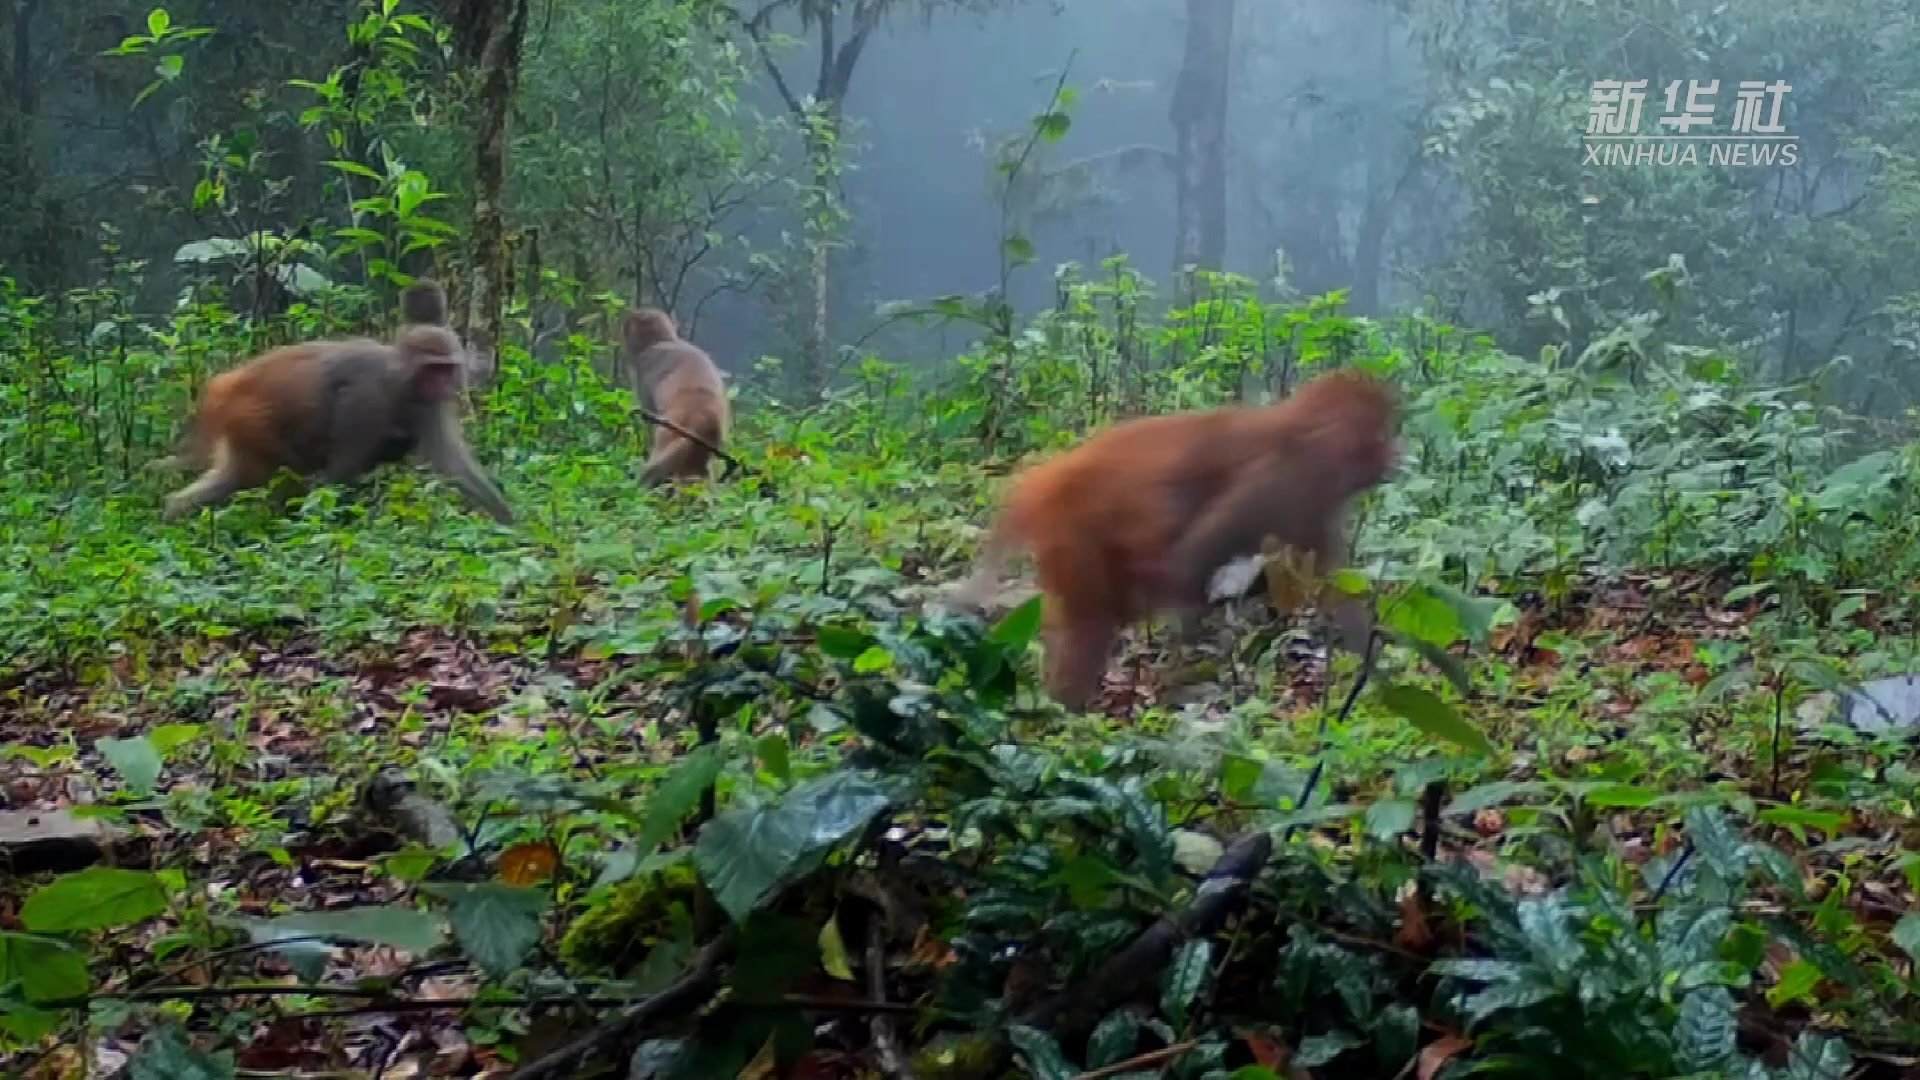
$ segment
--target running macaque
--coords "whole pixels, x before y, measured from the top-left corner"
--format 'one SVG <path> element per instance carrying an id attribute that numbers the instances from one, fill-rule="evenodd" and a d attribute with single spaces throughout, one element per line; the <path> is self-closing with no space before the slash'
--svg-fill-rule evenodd
<path id="1" fill-rule="evenodd" d="M 623 323 L 624 369 L 642 406 L 700 437 L 715 448 L 722 447 L 730 419 L 729 406 L 720 371 L 705 351 L 679 337 L 675 323 L 663 310 L 643 308 L 629 312 Z M 713 453 L 707 447 L 669 428 L 655 425 L 651 450 L 641 479 L 649 487 L 676 480 L 706 478 Z"/>
<path id="2" fill-rule="evenodd" d="M 200 508 L 221 503 L 239 491 L 267 484 L 280 468 L 335 484 L 353 481 L 378 466 L 417 454 L 503 525 L 513 522 L 512 512 L 498 489 L 479 467 L 465 443 L 457 410 L 468 355 L 447 324 L 447 300 L 438 283 L 422 281 L 404 291 L 401 304 L 404 323 L 391 345 L 368 339 L 311 342 L 277 348 L 208 381 L 181 455 L 168 461 L 204 470 L 194 482 L 167 497 L 162 517 L 170 522 Z"/>
<path id="3" fill-rule="evenodd" d="M 971 576 L 958 592 L 960 603 L 976 607 L 991 593 L 1008 561 L 1022 548 L 1032 554 L 1045 600 L 1046 686 L 1055 700 L 1072 709 L 1084 708 L 1096 692 L 1121 628 L 1160 610 L 1193 613 L 1206 606 L 1211 578 L 1225 562 L 1259 552 L 1269 536 L 1326 573 L 1345 559 L 1347 502 L 1382 481 L 1395 464 L 1398 397 L 1388 385 L 1350 368 L 1315 377 L 1279 403 L 1148 418 L 1120 424 L 1018 475 Z"/>

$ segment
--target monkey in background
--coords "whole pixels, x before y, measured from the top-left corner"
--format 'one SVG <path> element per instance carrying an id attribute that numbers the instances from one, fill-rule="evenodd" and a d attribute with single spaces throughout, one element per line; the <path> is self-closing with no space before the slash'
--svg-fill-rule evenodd
<path id="1" fill-rule="evenodd" d="M 639 308 L 628 313 L 622 325 L 623 373 L 632 384 L 640 405 L 694 434 L 715 448 L 722 447 L 730 421 L 729 406 L 720 371 L 705 351 L 680 337 L 672 317 L 657 308 Z M 670 428 L 655 425 L 651 450 L 641 478 L 648 487 L 683 479 L 704 479 L 708 474 L 712 450 Z"/>
<path id="2" fill-rule="evenodd" d="M 972 574 L 955 596 L 962 605 L 981 607 L 1010 559 L 1022 548 L 1033 555 L 1043 593 L 1047 691 L 1068 709 L 1083 709 L 1097 691 L 1119 631 L 1133 621 L 1166 609 L 1187 614 L 1204 607 L 1213 573 L 1237 556 L 1256 553 L 1268 535 L 1309 558 L 1323 574 L 1345 558 L 1347 502 L 1382 481 L 1398 460 L 1394 437 L 1399 399 L 1389 386 L 1350 368 L 1315 377 L 1279 403 L 1146 418 L 1123 423 L 1017 475 Z"/>
<path id="3" fill-rule="evenodd" d="M 187 464 L 204 471 L 194 482 L 167 497 L 162 517 L 171 522 L 196 509 L 221 503 L 239 491 L 267 484 L 281 468 L 331 483 L 349 483 L 377 467 L 416 454 L 447 477 L 470 499 L 504 525 L 514 520 L 504 497 L 475 461 L 463 438 L 456 399 L 465 377 L 467 350 L 448 326 L 446 293 L 437 283 L 421 281 L 402 293 L 403 324 L 391 345 L 368 339 L 310 342 L 276 348 L 207 382 L 181 454 L 161 464 Z"/>

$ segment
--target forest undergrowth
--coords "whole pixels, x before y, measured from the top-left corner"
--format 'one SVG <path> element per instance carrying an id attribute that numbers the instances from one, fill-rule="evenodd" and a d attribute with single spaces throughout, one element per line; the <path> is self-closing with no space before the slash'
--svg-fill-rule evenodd
<path id="1" fill-rule="evenodd" d="M 1916 451 L 1814 405 L 1810 389 L 1747 386 L 1730 358 L 1624 328 L 1563 359 L 1520 359 L 1455 326 L 1350 319 L 1334 297 L 1278 306 L 1229 292 L 1146 321 L 1131 275 L 1065 281 L 1060 308 L 924 377 L 871 358 L 820 401 L 779 402 L 742 371 L 737 473 L 688 490 L 651 494 L 635 483 L 646 435 L 584 338 L 552 365 L 513 349 L 473 398 L 469 434 L 521 520 L 496 527 L 419 469 L 314 494 L 277 515 L 259 492 L 175 526 L 156 515 L 171 478 L 150 472 L 203 378 L 267 343 L 352 324 L 361 308 L 296 308 L 268 329 L 194 306 L 155 332 L 102 292 L 41 301 L 0 291 L 0 349 L 34 377 L 0 385 L 0 764 L 15 871 L 0 884 L 0 1018 L 13 1074 L 52 1078 L 132 1060 L 136 1077 L 487 1075 L 685 1077 L 1203 1077 L 1515 1075 L 1813 1077 L 1920 1075 L 1920 876 L 1910 742 L 1829 719 L 1820 696 L 1914 666 Z M 1136 632 L 1092 715 L 1066 716 L 1034 688 L 1038 603 L 1018 599 L 988 623 L 943 609 L 1009 468 L 1115 418 L 1257 396 L 1343 363 L 1382 372 L 1406 393 L 1406 464 L 1365 506 L 1355 563 L 1376 589 L 1381 645 L 1369 670 L 1255 594 L 1217 611 L 1198 649 Z"/>

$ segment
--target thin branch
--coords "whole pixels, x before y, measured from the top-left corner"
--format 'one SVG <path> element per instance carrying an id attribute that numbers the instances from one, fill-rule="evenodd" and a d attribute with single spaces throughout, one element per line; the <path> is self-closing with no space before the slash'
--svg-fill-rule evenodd
<path id="1" fill-rule="evenodd" d="M 635 412 L 650 423 L 669 429 L 711 452 L 727 463 L 727 471 L 723 473 L 723 480 L 736 469 L 745 474 L 752 475 L 753 471 L 728 452 L 675 422 L 649 409 L 636 405 Z"/>

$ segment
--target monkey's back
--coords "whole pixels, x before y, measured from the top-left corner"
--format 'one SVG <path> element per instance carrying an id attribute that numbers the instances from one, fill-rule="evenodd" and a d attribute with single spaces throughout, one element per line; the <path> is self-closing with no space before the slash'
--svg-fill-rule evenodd
<path id="1" fill-rule="evenodd" d="M 695 414 L 687 418 L 700 419 L 699 413 L 709 414 L 718 430 L 698 432 L 707 438 L 723 436 L 730 420 L 729 408 L 719 370 L 705 351 L 684 340 L 655 343 L 639 353 L 634 362 L 641 391 L 649 407 L 682 421 L 682 413 Z"/>

